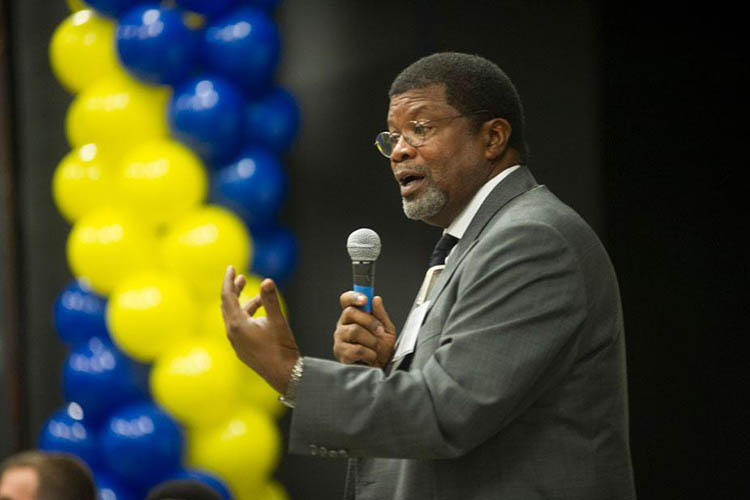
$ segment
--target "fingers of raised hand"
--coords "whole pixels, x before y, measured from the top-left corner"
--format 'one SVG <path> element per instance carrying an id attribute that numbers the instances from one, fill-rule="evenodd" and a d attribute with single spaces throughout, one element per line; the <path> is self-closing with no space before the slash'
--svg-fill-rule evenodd
<path id="1" fill-rule="evenodd" d="M 285 322 L 285 319 L 281 310 L 275 283 L 270 279 L 266 279 L 261 283 L 260 292 L 260 297 L 261 303 L 264 307 L 269 321 L 278 322 Z"/>
<path id="2" fill-rule="evenodd" d="M 261 297 L 259 296 L 255 296 L 243 306 L 243 310 L 250 316 L 254 316 L 258 309 L 262 306 Z"/>
<path id="3" fill-rule="evenodd" d="M 229 316 L 236 314 L 239 311 L 240 307 L 238 299 L 238 294 L 235 287 L 235 271 L 232 265 L 227 267 L 222 287 L 221 296 L 222 312 L 226 320 Z"/>
<path id="4" fill-rule="evenodd" d="M 235 293 L 239 295 L 242 291 L 246 283 L 246 278 L 242 275 L 238 275 L 234 280 L 234 287 Z"/>

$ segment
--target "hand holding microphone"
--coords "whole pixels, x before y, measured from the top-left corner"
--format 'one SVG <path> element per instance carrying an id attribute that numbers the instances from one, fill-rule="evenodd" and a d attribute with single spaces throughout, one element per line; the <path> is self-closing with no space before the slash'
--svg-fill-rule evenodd
<path id="1" fill-rule="evenodd" d="M 387 364 L 393 353 L 396 336 L 395 327 L 385 310 L 382 298 L 374 295 L 374 280 L 375 262 L 381 251 L 380 238 L 372 229 L 362 228 L 352 233 L 347 240 L 347 249 L 352 260 L 354 290 L 343 293 L 340 298 L 342 312 L 334 333 L 334 355 L 340 362 L 349 364 L 360 363 L 383 368 Z"/>

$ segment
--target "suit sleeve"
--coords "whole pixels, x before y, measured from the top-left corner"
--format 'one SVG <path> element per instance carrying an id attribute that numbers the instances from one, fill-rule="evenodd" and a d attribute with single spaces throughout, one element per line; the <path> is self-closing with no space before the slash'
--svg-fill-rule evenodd
<path id="1" fill-rule="evenodd" d="M 462 456 L 504 428 L 565 374 L 574 360 L 578 336 L 586 317 L 586 297 L 583 277 L 574 251 L 556 229 L 544 224 L 527 224 L 510 227 L 483 237 L 463 260 L 452 279 L 458 280 L 454 303 L 446 317 L 439 346 L 423 368 L 406 371 L 397 370 L 386 377 L 382 370 L 306 357 L 290 433 L 290 452 L 310 453 L 311 445 L 346 450 L 350 456 L 432 459 Z"/>

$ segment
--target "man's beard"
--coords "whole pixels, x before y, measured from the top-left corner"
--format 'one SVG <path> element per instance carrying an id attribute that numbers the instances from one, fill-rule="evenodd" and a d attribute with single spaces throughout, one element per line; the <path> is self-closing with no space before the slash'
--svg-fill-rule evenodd
<path id="1" fill-rule="evenodd" d="M 441 191 L 433 184 L 430 183 L 424 186 L 422 193 L 410 200 L 402 197 L 402 204 L 403 210 L 407 218 L 414 220 L 422 220 L 437 215 L 445 206 L 448 200 L 447 195 Z M 425 182 L 430 182 L 426 177 Z"/>

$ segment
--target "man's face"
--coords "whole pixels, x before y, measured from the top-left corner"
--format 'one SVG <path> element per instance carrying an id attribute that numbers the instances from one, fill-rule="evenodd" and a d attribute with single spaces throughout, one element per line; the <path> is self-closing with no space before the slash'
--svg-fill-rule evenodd
<path id="1" fill-rule="evenodd" d="M 0 478 L 0 500 L 35 500 L 38 484 L 38 477 L 37 473 L 33 468 L 24 466 L 7 468 Z"/>
<path id="2" fill-rule="evenodd" d="M 409 121 L 441 120 L 427 125 L 424 144 L 416 148 L 410 145 L 402 138 L 394 148 L 391 157 L 391 168 L 400 188 L 404 211 L 407 217 L 443 227 L 447 227 L 466 205 L 482 184 L 486 182 L 492 168 L 485 155 L 482 135 L 475 132 L 469 117 L 447 119 L 461 114 L 458 110 L 446 103 L 444 85 L 433 85 L 423 88 L 413 89 L 392 97 L 388 114 L 388 128 L 390 132 L 399 133 L 407 127 Z"/>

